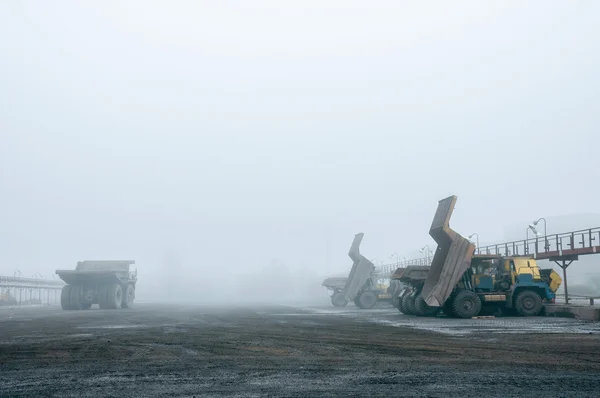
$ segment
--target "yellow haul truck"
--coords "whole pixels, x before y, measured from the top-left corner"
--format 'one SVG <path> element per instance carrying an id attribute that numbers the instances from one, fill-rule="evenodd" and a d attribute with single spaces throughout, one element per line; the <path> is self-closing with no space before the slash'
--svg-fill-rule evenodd
<path id="1" fill-rule="evenodd" d="M 541 313 L 544 302 L 554 302 L 555 294 L 562 281 L 559 275 L 552 269 L 540 269 L 535 260 L 529 257 L 505 257 L 493 255 L 474 255 L 475 245 L 450 228 L 449 223 L 457 198 L 452 196 L 440 201 L 429 233 L 438 245 L 434 255 L 430 269 L 421 288 L 411 293 L 414 298 L 414 311 L 416 315 L 429 316 L 437 314 L 442 308 L 446 315 L 464 318 L 468 318 L 479 315 L 482 311 L 492 311 L 500 309 L 504 312 L 514 312 L 523 316 L 534 316 Z"/>

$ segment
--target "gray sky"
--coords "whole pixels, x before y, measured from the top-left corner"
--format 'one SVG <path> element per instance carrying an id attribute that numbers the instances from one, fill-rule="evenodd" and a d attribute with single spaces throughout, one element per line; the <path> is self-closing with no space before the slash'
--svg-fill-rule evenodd
<path id="1" fill-rule="evenodd" d="M 258 1 L 202 1 L 4 2 L 0 7 L 0 210 L 0 274 L 50 272 L 57 268 L 72 268 L 79 259 L 135 258 L 147 286 L 156 285 L 170 253 L 176 253 L 182 272 L 196 276 L 199 269 L 225 276 L 264 268 L 275 258 L 298 272 L 325 274 L 350 268 L 347 252 L 355 232 L 365 232 L 363 254 L 384 259 L 394 251 L 408 256 L 425 243 L 434 246 L 427 233 L 438 200 L 451 194 L 460 196 L 452 225 L 463 234 L 478 231 L 483 243 L 503 239 L 504 227 L 543 216 L 598 212 L 600 52 L 600 2 L 531 1 L 527 2 Z"/>

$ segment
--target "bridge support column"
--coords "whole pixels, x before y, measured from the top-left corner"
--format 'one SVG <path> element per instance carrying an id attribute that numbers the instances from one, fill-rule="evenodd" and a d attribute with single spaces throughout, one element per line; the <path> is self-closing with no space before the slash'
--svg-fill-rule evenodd
<path id="1" fill-rule="evenodd" d="M 569 304 L 568 292 L 567 273 L 567 269 L 569 265 L 573 262 L 573 260 L 569 260 L 569 261 L 563 259 L 560 262 L 556 260 L 552 260 L 563 270 L 563 277 L 565 296 L 565 304 Z"/>

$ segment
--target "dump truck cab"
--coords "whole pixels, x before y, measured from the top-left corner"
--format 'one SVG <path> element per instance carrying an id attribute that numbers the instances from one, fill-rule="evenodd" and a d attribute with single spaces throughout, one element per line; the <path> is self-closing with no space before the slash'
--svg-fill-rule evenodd
<path id="1" fill-rule="evenodd" d="M 522 256 L 516 257 L 507 257 L 484 255 L 473 255 L 469 269 L 465 272 L 465 276 L 457 285 L 457 290 L 452 294 L 457 294 L 462 289 L 470 290 L 476 293 L 481 301 L 481 305 L 484 310 L 493 311 L 496 307 L 500 307 L 511 312 L 516 311 L 519 315 L 528 316 L 535 316 L 541 312 L 544 302 L 554 302 L 555 294 L 562 281 L 559 275 L 552 269 L 542 270 L 534 258 Z M 464 283 L 470 279 L 470 284 Z"/>

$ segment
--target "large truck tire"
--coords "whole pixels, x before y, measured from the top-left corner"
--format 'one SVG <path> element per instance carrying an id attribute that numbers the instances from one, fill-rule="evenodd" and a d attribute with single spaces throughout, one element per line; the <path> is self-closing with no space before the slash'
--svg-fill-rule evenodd
<path id="1" fill-rule="evenodd" d="M 422 296 L 420 294 L 415 298 L 414 303 L 415 315 L 420 316 L 426 316 L 428 317 L 437 315 L 439 308 L 437 307 L 432 307 L 427 304 Z"/>
<path id="2" fill-rule="evenodd" d="M 443 306 L 442 309 L 443 312 L 446 316 L 454 318 L 457 317 L 454 311 L 453 305 L 454 301 L 454 297 L 452 294 L 446 301 Z"/>
<path id="3" fill-rule="evenodd" d="M 515 300 L 515 308 L 518 314 L 522 316 L 535 316 L 539 315 L 542 310 L 543 305 L 541 297 L 535 292 L 530 290 L 525 290 L 518 294 Z"/>
<path id="4" fill-rule="evenodd" d="M 77 310 L 81 310 L 82 308 L 82 304 L 80 301 L 80 294 L 82 286 L 80 285 L 71 285 L 70 296 L 70 305 L 71 309 Z"/>
<path id="5" fill-rule="evenodd" d="M 403 303 L 403 297 L 399 297 L 398 299 L 397 308 L 401 314 L 406 314 L 405 309 Z"/>
<path id="6" fill-rule="evenodd" d="M 111 285 L 100 285 L 98 291 L 98 299 L 99 307 L 102 309 L 110 309 L 109 303 L 107 299 L 108 290 L 110 286 Z"/>
<path id="7" fill-rule="evenodd" d="M 122 300 L 121 307 L 124 308 L 133 308 L 135 296 L 135 289 L 133 285 L 129 284 L 123 288 L 122 296 Z"/>
<path id="8" fill-rule="evenodd" d="M 71 285 L 64 285 L 61 291 L 61 306 L 63 310 L 70 310 L 72 309 L 70 304 L 71 296 Z"/>
<path id="9" fill-rule="evenodd" d="M 335 292 L 331 298 L 332 305 L 335 307 L 345 307 L 348 303 L 342 292 Z"/>
<path id="10" fill-rule="evenodd" d="M 454 313 L 457 317 L 462 318 L 471 318 L 478 315 L 481 310 L 482 304 L 481 300 L 477 294 L 468 290 L 464 290 L 459 292 L 456 296 L 453 301 L 453 307 Z"/>
<path id="11" fill-rule="evenodd" d="M 378 300 L 377 296 L 372 292 L 368 291 L 364 291 L 366 292 L 361 293 L 357 300 L 359 304 L 359 308 L 364 309 L 372 309 L 376 304 Z"/>
<path id="12" fill-rule="evenodd" d="M 402 299 L 402 306 L 404 310 L 404 314 L 409 315 L 415 315 L 414 304 L 414 295 L 410 294 L 405 296 Z"/>
<path id="13" fill-rule="evenodd" d="M 117 284 L 108 285 L 106 298 L 106 302 L 107 308 L 112 309 L 117 309 L 121 308 L 122 302 L 122 294 L 123 294 L 121 286 Z"/>
<path id="14" fill-rule="evenodd" d="M 91 308 L 92 304 L 90 303 L 85 303 L 81 304 L 81 309 L 84 310 L 89 310 Z"/>

